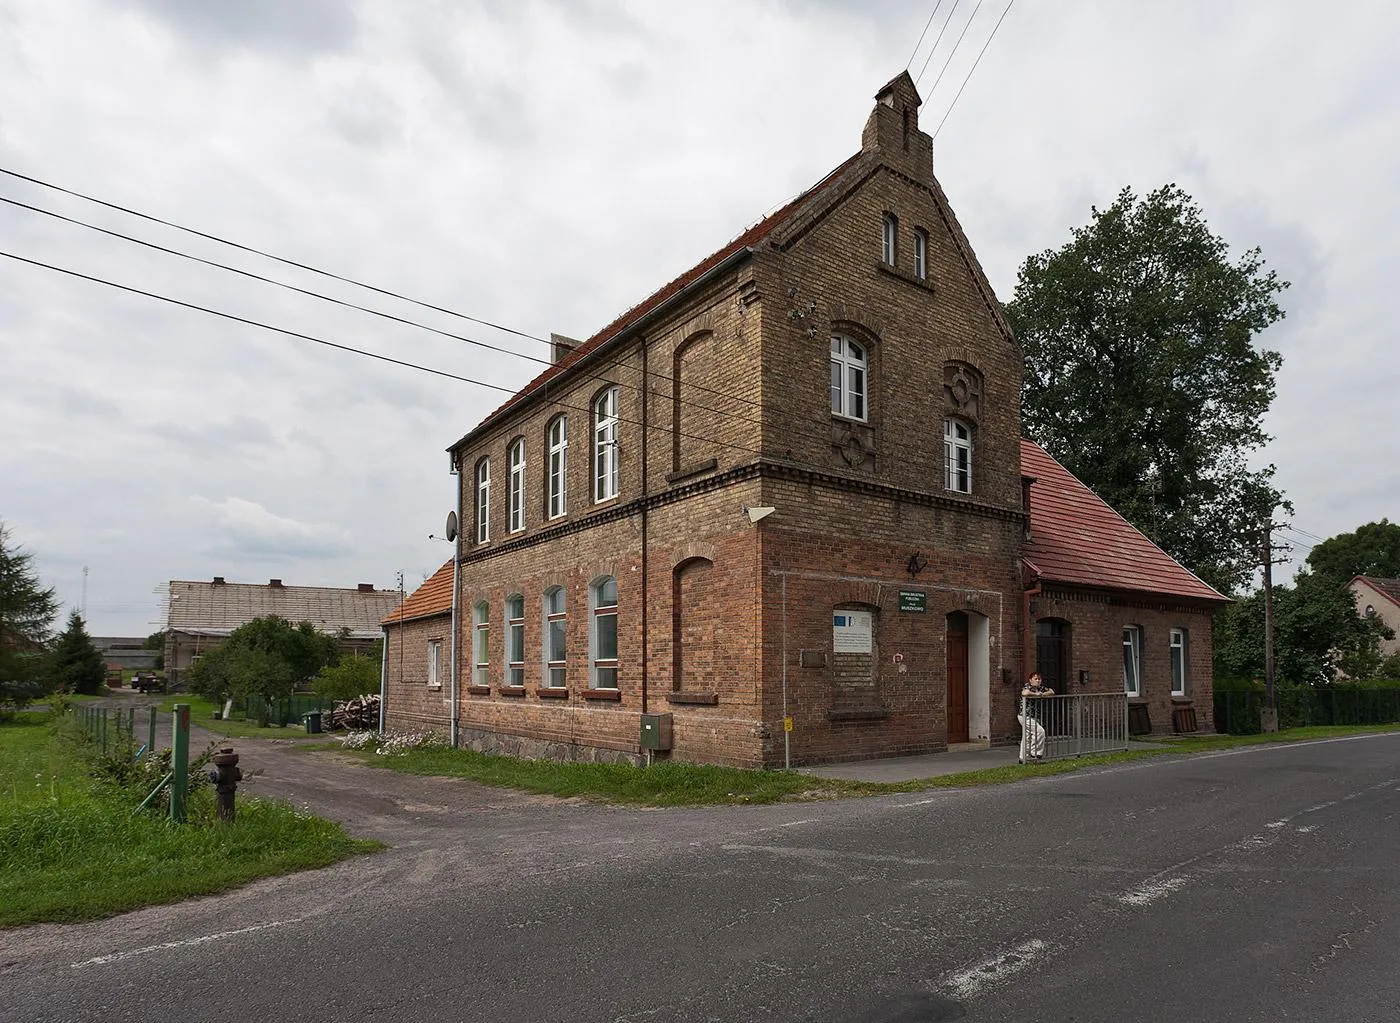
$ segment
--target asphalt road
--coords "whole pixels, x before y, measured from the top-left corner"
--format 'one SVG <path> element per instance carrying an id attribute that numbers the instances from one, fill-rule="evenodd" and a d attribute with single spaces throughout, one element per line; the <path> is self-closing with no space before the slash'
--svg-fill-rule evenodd
<path id="1" fill-rule="evenodd" d="M 1166 757 L 1006 786 L 829 803 L 696 811 L 626 811 L 555 802 L 424 801 L 402 810 L 401 843 L 389 852 L 309 874 L 261 882 L 234 893 L 82 926 L 43 926 L 0 933 L 0 1017 L 7 1021 L 239 1020 L 382 1021 L 804 1020 L 903 1023 L 952 1019 L 1089 1021 L 1396 1020 L 1400 1012 L 1400 733 L 1190 757 Z"/>

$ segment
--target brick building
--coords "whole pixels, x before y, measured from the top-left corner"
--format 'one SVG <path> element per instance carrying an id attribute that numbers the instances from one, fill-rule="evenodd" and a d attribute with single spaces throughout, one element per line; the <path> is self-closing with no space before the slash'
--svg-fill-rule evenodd
<path id="1" fill-rule="evenodd" d="M 1105 661 L 1111 640 L 1122 659 L 1123 626 L 1155 614 L 1191 614 L 1192 664 L 1210 662 L 1209 609 L 1222 599 L 1212 591 L 1185 596 L 1151 593 L 1171 571 L 1156 561 L 1135 588 L 1040 576 L 1027 558 L 1037 534 L 1027 535 L 1027 494 L 1020 429 L 1021 351 L 932 170 L 932 144 L 918 126 L 919 98 L 907 73 L 880 89 L 857 152 L 813 187 L 581 344 L 557 337 L 555 363 L 450 448 L 459 488 L 456 688 L 444 700 L 405 672 L 385 678 L 388 727 L 436 725 L 465 745 L 537 755 L 626 758 L 639 752 L 639 714 L 671 713 L 676 759 L 757 766 L 932 752 L 965 741 L 1013 742 L 1020 681 L 1043 623 L 1082 621 L 1073 646 L 1054 652 L 1061 687 L 1121 688 Z M 421 646 L 452 604 L 449 590 L 399 634 L 404 647 Z M 1140 560 L 1148 547 L 1182 577 L 1191 577 L 1104 508 L 1143 544 L 1124 551 Z M 1209 706 L 1209 676 L 1203 672 L 1190 698 Z M 1114 580 L 1135 583 L 1129 562 Z M 1150 727 L 1172 727 L 1159 713 Z"/>

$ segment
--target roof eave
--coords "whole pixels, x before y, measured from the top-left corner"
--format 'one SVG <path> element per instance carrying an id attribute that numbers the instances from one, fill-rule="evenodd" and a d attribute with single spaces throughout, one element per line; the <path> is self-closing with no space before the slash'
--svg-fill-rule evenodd
<path id="1" fill-rule="evenodd" d="M 462 448 L 512 414 L 529 407 L 548 390 L 550 384 L 562 384 L 568 380 L 582 367 L 586 366 L 627 338 L 635 334 L 721 275 L 730 271 L 751 257 L 755 251 L 755 246 L 747 245 L 738 249 L 684 287 L 632 321 L 624 325 L 593 349 L 585 353 L 569 366 L 561 371 L 560 376 L 544 383 L 528 394 L 523 396 L 518 404 L 508 409 L 497 420 L 490 417 L 474 428 L 445 450 L 454 455 Z"/>

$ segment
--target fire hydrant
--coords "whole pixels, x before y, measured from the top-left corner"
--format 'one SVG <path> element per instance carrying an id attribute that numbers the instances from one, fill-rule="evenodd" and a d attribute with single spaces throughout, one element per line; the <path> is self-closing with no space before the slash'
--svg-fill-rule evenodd
<path id="1" fill-rule="evenodd" d="M 237 765 L 240 758 L 231 747 L 223 747 L 213 758 L 214 769 L 208 773 L 216 789 L 216 807 L 218 820 L 231 823 L 235 816 L 235 795 L 237 784 L 242 778 L 242 771 Z"/>

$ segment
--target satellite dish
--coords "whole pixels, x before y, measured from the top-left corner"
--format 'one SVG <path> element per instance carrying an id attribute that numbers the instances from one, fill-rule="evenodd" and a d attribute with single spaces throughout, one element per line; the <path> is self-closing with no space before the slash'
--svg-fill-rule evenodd
<path id="1" fill-rule="evenodd" d="M 445 528 L 445 538 L 450 541 L 456 541 L 458 534 L 458 523 L 457 516 L 455 511 L 449 511 L 446 521 Z"/>

